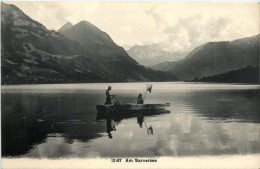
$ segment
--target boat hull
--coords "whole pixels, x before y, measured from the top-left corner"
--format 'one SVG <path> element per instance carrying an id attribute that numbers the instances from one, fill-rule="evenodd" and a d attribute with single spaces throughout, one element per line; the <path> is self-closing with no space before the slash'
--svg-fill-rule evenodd
<path id="1" fill-rule="evenodd" d="M 170 111 L 166 109 L 171 104 L 167 103 L 165 104 L 130 104 L 110 105 L 96 105 L 97 113 L 97 119 L 110 118 L 120 118 L 137 117 L 141 115 L 143 116 L 156 115 L 166 113 L 170 113 Z"/>

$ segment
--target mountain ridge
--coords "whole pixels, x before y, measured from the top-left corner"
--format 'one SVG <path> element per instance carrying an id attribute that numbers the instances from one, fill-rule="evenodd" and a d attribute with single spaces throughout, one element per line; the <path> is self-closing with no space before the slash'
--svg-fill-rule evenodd
<path id="1" fill-rule="evenodd" d="M 209 82 L 228 83 L 255 83 L 255 84 L 259 83 L 259 69 L 256 67 L 251 66 L 247 66 L 242 68 L 234 70 L 233 70 L 220 74 L 215 75 L 213 76 L 203 77 L 199 79 L 197 78 L 193 79 L 192 82 Z"/>
<path id="2" fill-rule="evenodd" d="M 179 79 L 184 80 L 191 80 L 196 77 L 198 78 L 215 75 L 244 67 L 248 65 L 255 66 L 259 67 L 259 39 L 260 35 L 256 35 L 249 37 L 243 38 L 231 41 L 209 42 L 197 47 L 191 52 L 183 59 L 175 62 L 167 63 L 163 63 L 152 66 L 152 68 L 157 70 L 173 72 L 177 75 Z"/>
<path id="3" fill-rule="evenodd" d="M 57 32 L 62 32 L 66 31 L 66 30 L 71 28 L 73 25 L 72 23 L 68 21 L 67 23 L 60 28 Z"/>
<path id="4" fill-rule="evenodd" d="M 149 67 L 162 62 L 166 60 L 169 61 L 174 61 L 183 58 L 184 53 L 173 52 L 169 52 L 162 49 L 157 44 L 153 44 L 151 45 L 135 45 L 133 46 L 129 49 L 127 51 L 128 54 L 139 63 L 145 65 Z"/>
<path id="5" fill-rule="evenodd" d="M 137 64 L 133 59 L 128 56 L 122 47 L 117 46 L 116 49 L 102 46 L 102 44 L 97 44 L 98 50 L 93 49 L 83 45 L 79 42 L 68 38 L 60 33 L 48 29 L 38 22 L 33 20 L 25 14 L 18 8 L 13 5 L 9 5 L 2 2 L 1 5 L 1 23 L 2 27 L 1 32 L 2 38 L 1 55 L 2 84 L 28 84 L 51 83 L 72 83 L 95 82 L 117 82 L 140 81 L 155 81 L 176 80 L 176 78 L 171 74 L 153 70 Z M 101 37 L 104 37 L 109 40 L 109 36 L 106 34 L 102 34 L 102 30 L 97 30 L 97 32 L 101 32 Z M 81 23 L 89 28 L 89 23 L 85 21 Z M 90 26 L 95 32 L 96 30 L 96 26 Z M 105 51 L 113 51 L 114 53 L 110 54 Z M 115 45 L 111 38 L 110 44 Z M 93 36 L 92 35 L 93 42 L 96 42 Z"/>
<path id="6" fill-rule="evenodd" d="M 81 47 L 93 53 L 98 53 L 98 55 L 96 55 L 96 59 L 97 59 L 105 64 L 108 63 L 112 63 L 108 60 L 120 61 L 125 60 L 132 64 L 137 64 L 137 62 L 128 55 L 124 49 L 116 44 L 108 34 L 104 32 L 94 25 L 87 21 L 80 21 L 80 22 L 76 24 L 72 27 L 63 32 L 59 32 L 67 38 L 77 42 L 80 43 Z"/>

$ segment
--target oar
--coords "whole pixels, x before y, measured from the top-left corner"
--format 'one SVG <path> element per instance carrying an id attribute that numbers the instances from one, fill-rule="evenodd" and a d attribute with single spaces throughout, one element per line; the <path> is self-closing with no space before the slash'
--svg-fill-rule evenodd
<path id="1" fill-rule="evenodd" d="M 146 91 L 144 95 L 143 100 L 144 101 L 147 91 L 148 84 L 147 83 Z"/>
<path id="2" fill-rule="evenodd" d="M 149 136 L 148 128 L 144 119 L 144 123 L 147 129 L 147 133 Z"/>
<path id="3" fill-rule="evenodd" d="M 144 122 L 147 129 L 148 129 L 145 121 Z"/>
<path id="4" fill-rule="evenodd" d="M 114 99 L 118 102 L 116 103 L 119 103 L 120 106 L 120 102 L 116 99 L 116 95 L 114 95 L 113 98 Z"/>

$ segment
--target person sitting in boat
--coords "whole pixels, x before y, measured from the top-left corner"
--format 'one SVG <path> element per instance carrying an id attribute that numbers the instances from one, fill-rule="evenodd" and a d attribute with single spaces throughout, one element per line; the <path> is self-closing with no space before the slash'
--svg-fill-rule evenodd
<path id="1" fill-rule="evenodd" d="M 110 90 L 113 88 L 110 86 L 108 86 L 108 89 L 106 91 L 106 100 L 105 105 L 112 104 L 111 100 L 112 98 L 112 97 L 116 96 L 111 94 L 110 95 Z"/>
<path id="2" fill-rule="evenodd" d="M 137 98 L 137 104 L 143 104 L 144 102 L 142 96 L 142 94 L 140 92 Z"/>

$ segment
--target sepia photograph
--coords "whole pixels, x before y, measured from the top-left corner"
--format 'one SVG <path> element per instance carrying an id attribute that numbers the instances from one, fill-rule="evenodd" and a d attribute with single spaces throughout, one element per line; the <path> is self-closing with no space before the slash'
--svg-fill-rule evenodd
<path id="1" fill-rule="evenodd" d="M 50 168 L 156 168 L 260 168 L 260 26 L 260 2 L 185 2 L 163 1 L 1 1 L 1 154 L 2 168 Z"/>

